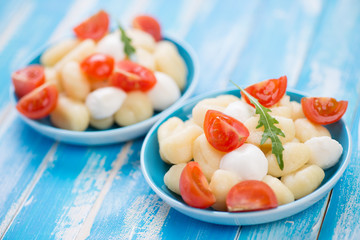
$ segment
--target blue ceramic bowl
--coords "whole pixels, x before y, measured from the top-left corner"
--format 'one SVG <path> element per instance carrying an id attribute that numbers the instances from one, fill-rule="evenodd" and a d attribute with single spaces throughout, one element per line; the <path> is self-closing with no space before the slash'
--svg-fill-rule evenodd
<path id="1" fill-rule="evenodd" d="M 166 202 L 171 206 L 180 212 L 195 219 L 217 224 L 232 225 L 248 225 L 265 223 L 281 219 L 295 214 L 309 207 L 314 204 L 326 195 L 333 187 L 342 175 L 350 160 L 351 146 L 351 137 L 348 129 L 343 120 L 337 122 L 326 126 L 330 132 L 333 138 L 337 140 L 343 147 L 343 153 L 338 163 L 331 168 L 325 171 L 325 177 L 320 187 L 310 194 L 300 199 L 288 204 L 280 206 L 274 209 L 259 211 L 234 213 L 217 211 L 210 209 L 199 209 L 191 207 L 184 203 L 181 197 L 168 189 L 164 183 L 163 178 L 170 166 L 161 160 L 159 153 L 159 147 L 157 135 L 157 131 L 160 125 L 168 119 L 176 116 L 183 120 L 188 119 L 192 112 L 192 108 L 202 99 L 215 97 L 222 94 L 231 94 L 240 97 L 240 91 L 236 89 L 232 90 L 218 91 L 199 96 L 184 104 L 167 116 L 163 118 L 153 126 L 145 138 L 141 152 L 141 168 L 146 180 L 152 189 Z M 286 93 L 294 100 L 299 102 L 304 95 L 295 91 L 290 91 Z"/>
<path id="2" fill-rule="evenodd" d="M 40 133 L 56 140 L 72 144 L 81 145 L 100 145 L 126 141 L 145 135 L 154 123 L 159 119 L 175 109 L 191 96 L 198 82 L 199 66 L 197 60 L 193 51 L 189 45 L 180 41 L 168 38 L 163 38 L 175 44 L 181 56 L 184 60 L 188 71 L 187 78 L 187 82 L 180 98 L 171 106 L 167 109 L 161 112 L 155 112 L 154 116 L 141 122 L 125 127 L 113 126 L 112 128 L 105 130 L 99 130 L 89 127 L 86 131 L 82 132 L 72 131 L 58 128 L 53 126 L 49 118 L 50 117 L 38 120 L 32 120 L 20 114 L 19 115 L 27 124 Z M 10 98 L 15 106 L 18 100 L 14 92 L 13 86 L 10 90 Z M 30 64 L 39 64 L 41 54 L 39 54 L 28 63 Z"/>

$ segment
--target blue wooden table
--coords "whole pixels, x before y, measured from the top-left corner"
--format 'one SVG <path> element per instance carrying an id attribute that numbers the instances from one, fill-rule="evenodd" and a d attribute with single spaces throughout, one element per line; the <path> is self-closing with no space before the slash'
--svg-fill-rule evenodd
<path id="1" fill-rule="evenodd" d="M 54 1 L 32 0 L 2 0 L 0 6 L 0 237 L 7 239 L 235 239 L 360 239 L 360 174 L 359 153 L 360 141 L 360 0 L 329 1 L 321 0 L 275 1 L 255 0 L 251 1 L 197 0 L 174 1 L 158 0 L 105 0 L 70 0 Z M 229 78 L 244 86 L 267 79 L 287 75 L 290 87 L 306 92 L 314 96 L 329 96 L 349 101 L 349 106 L 344 118 L 351 131 L 353 144 L 351 163 L 332 192 L 308 209 L 291 217 L 272 223 L 250 226 L 226 226 L 209 224 L 192 219 L 174 210 L 161 200 L 146 183 L 140 169 L 139 155 L 143 138 L 128 142 L 96 147 L 74 146 L 54 141 L 37 133 L 20 120 L 9 100 L 10 74 L 15 70 L 25 65 L 28 58 L 36 49 L 70 34 L 72 27 L 102 7 L 115 19 L 119 19 L 126 25 L 139 13 L 151 14 L 158 18 L 166 35 L 183 39 L 195 49 L 200 65 L 200 82 L 195 91 L 195 95 L 216 89 L 224 89 L 230 86 Z"/>

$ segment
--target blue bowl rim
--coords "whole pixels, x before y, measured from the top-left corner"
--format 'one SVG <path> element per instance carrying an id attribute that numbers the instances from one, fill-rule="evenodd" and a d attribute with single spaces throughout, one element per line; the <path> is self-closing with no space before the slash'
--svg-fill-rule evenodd
<path id="1" fill-rule="evenodd" d="M 184 41 L 174 37 L 170 37 L 164 36 L 163 40 L 167 40 L 172 42 L 182 47 L 189 56 L 192 61 L 193 69 L 193 77 L 191 82 L 186 90 L 176 102 L 168 108 L 162 111 L 148 119 L 132 125 L 105 130 L 91 131 L 82 131 L 82 132 L 63 129 L 43 124 L 35 120 L 30 119 L 24 116 L 17 111 L 16 111 L 19 116 L 28 124 L 32 127 L 39 129 L 48 133 L 49 134 L 57 134 L 62 135 L 67 137 L 78 138 L 84 138 L 82 137 L 91 138 L 100 137 L 102 138 L 120 134 L 124 132 L 131 132 L 135 131 L 140 127 L 149 125 L 153 125 L 156 121 L 166 115 L 187 100 L 193 93 L 199 81 L 199 63 L 197 57 L 194 50 L 189 44 Z M 41 55 L 50 44 L 47 44 L 45 47 L 41 48 L 29 57 L 27 62 L 28 64 L 35 59 Z M 9 93 L 11 102 L 15 106 L 17 101 L 16 98 L 13 85 L 11 83 Z M 96 145 L 95 143 L 90 145 Z"/>
<path id="2" fill-rule="evenodd" d="M 344 156 L 344 160 L 335 173 L 329 178 L 327 182 L 308 195 L 293 202 L 279 206 L 277 208 L 265 210 L 248 212 L 227 212 L 208 209 L 200 209 L 191 207 L 186 204 L 168 196 L 166 193 L 162 192 L 161 188 L 156 186 L 151 179 L 146 170 L 145 155 L 145 148 L 149 140 L 161 124 L 174 112 L 186 106 L 192 104 L 210 96 L 215 96 L 221 94 L 226 94 L 232 91 L 239 90 L 236 88 L 229 88 L 231 89 L 217 90 L 202 94 L 188 100 L 172 112 L 158 120 L 149 131 L 144 140 L 141 151 L 140 157 L 141 169 L 145 179 L 150 186 L 156 193 L 162 199 L 170 205 L 182 213 L 191 217 L 198 216 L 194 218 L 208 222 L 227 225 L 239 225 L 237 219 L 254 218 L 264 217 L 263 221 L 255 221 L 255 223 L 244 223 L 241 225 L 248 225 L 262 223 L 266 223 L 288 217 L 304 210 L 319 201 L 325 194 L 329 192 L 338 181 L 344 172 L 350 161 L 352 148 L 352 140 L 350 132 L 346 124 L 343 119 L 340 120 L 344 126 L 346 131 L 348 142 L 347 154 Z M 288 88 L 287 92 L 289 92 L 306 97 L 306 94 L 297 90 Z M 283 216 L 279 218 L 275 217 L 268 222 L 265 218 L 267 216 L 277 216 L 275 214 Z M 215 218 L 214 222 L 208 218 Z M 288 215 L 287 212 L 293 212 L 292 214 Z M 299 209 L 299 210 L 294 212 L 294 209 Z M 230 224 L 228 220 L 231 220 Z"/>

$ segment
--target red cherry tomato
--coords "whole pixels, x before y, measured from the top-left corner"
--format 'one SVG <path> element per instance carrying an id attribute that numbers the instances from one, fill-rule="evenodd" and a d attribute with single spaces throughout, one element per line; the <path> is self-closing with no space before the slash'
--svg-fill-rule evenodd
<path id="1" fill-rule="evenodd" d="M 226 197 L 226 202 L 228 210 L 232 212 L 247 211 L 263 210 L 277 207 L 278 205 L 277 199 L 272 189 L 265 183 L 261 181 L 255 180 L 246 180 L 240 182 L 231 188 Z"/>
<path id="2" fill-rule="evenodd" d="M 160 41 L 162 38 L 161 32 L 161 28 L 159 22 L 154 18 L 150 16 L 142 15 L 135 17 L 133 21 L 133 27 L 139 29 L 148 33 L 154 37 L 155 41 Z"/>
<path id="3" fill-rule="evenodd" d="M 101 39 L 104 35 L 105 36 L 108 30 L 109 24 L 109 17 L 108 15 L 105 11 L 101 10 L 100 11 L 83 22 L 81 23 L 73 29 L 75 33 L 76 36 L 80 39 L 92 39 L 96 41 Z"/>
<path id="4" fill-rule="evenodd" d="M 113 57 L 110 56 L 105 54 L 100 53 L 96 53 L 92 55 L 91 55 L 83 60 L 81 64 L 81 68 L 86 74 L 86 75 L 92 79 L 97 80 L 105 80 L 111 76 L 114 66 L 114 61 Z"/>
<path id="5" fill-rule="evenodd" d="M 45 117 L 51 113 L 55 108 L 57 103 L 58 95 L 57 87 L 53 84 L 45 83 L 20 99 L 16 106 L 19 112 L 25 116 L 32 119 L 39 119 Z"/>
<path id="6" fill-rule="evenodd" d="M 17 71 L 12 74 L 12 80 L 15 90 L 16 95 L 20 98 L 27 94 L 44 83 L 45 81 L 44 67 L 40 65 L 30 65 L 26 67 Z"/>
<path id="7" fill-rule="evenodd" d="M 189 162 L 185 167 L 182 172 L 180 178 L 179 186 L 181 195 L 184 201 L 189 205 L 196 208 L 207 208 L 214 204 L 216 200 L 215 197 L 211 191 L 209 185 L 205 176 L 202 172 L 198 163 L 196 162 Z"/>
<path id="8" fill-rule="evenodd" d="M 245 89 L 248 93 L 257 99 L 258 99 L 259 103 L 263 105 L 265 107 L 270 107 L 278 102 L 284 95 L 286 91 L 287 83 L 287 76 L 283 76 L 278 79 L 271 79 L 257 83 L 246 88 Z M 242 97 L 251 105 L 250 100 L 244 95 L 246 94 L 241 93 Z"/>
<path id="9" fill-rule="evenodd" d="M 345 113 L 348 105 L 348 101 L 337 101 L 336 99 L 327 97 L 306 97 L 301 99 L 301 103 L 303 111 L 305 115 L 311 122 L 324 125 L 328 124 L 333 123 L 341 119 L 341 118 Z"/>
<path id="10" fill-rule="evenodd" d="M 208 110 L 206 113 L 204 123 L 204 132 L 207 139 L 211 146 L 220 151 L 225 152 L 229 152 L 236 149 L 242 145 L 246 140 L 249 135 L 249 132 L 245 125 L 236 119 L 215 110 Z"/>
<path id="11" fill-rule="evenodd" d="M 156 84 L 156 80 L 155 76 L 152 71 L 136 63 L 132 62 L 128 60 L 124 60 L 116 63 L 114 72 L 110 78 L 110 85 L 120 88 L 127 92 L 132 91 L 139 90 L 145 92 L 149 90 Z"/>

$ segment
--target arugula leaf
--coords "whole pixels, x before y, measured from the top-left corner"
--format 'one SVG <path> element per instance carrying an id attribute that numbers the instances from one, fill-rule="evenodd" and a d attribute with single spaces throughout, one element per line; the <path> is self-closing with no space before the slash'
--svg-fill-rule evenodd
<path id="1" fill-rule="evenodd" d="M 270 138 L 272 143 L 272 153 L 276 156 L 277 162 L 282 171 L 284 167 L 283 156 L 283 152 L 284 148 L 278 136 L 286 137 L 280 128 L 279 128 L 274 125 L 280 123 L 267 112 L 271 112 L 271 110 L 261 105 L 257 99 L 250 95 L 250 94 L 233 82 L 231 81 L 235 86 L 249 98 L 250 102 L 254 105 L 256 109 L 255 113 L 260 115 L 258 124 L 256 128 L 260 128 L 260 127 L 264 126 L 264 132 L 261 141 L 260 145 L 264 144 L 267 139 Z"/>
<path id="2" fill-rule="evenodd" d="M 121 33 L 121 40 L 124 44 L 124 51 L 127 57 L 130 58 L 131 54 L 135 53 L 135 48 L 131 45 L 131 41 L 132 41 L 126 34 L 125 30 L 122 28 L 120 24 L 118 24 L 118 27 Z"/>

